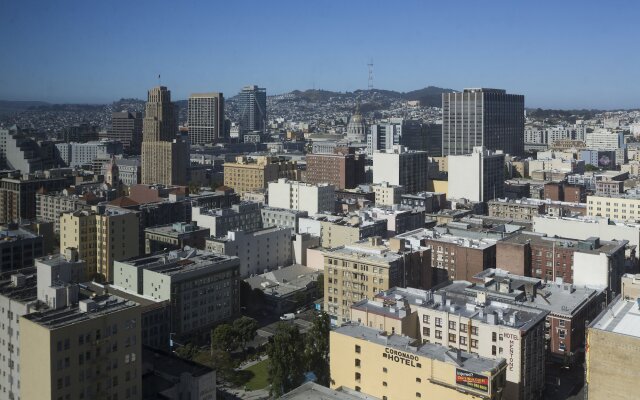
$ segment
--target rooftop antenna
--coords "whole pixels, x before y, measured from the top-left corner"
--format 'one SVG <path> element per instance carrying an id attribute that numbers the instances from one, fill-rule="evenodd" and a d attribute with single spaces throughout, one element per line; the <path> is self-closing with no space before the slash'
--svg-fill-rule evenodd
<path id="1" fill-rule="evenodd" d="M 158 86 L 161 86 L 161 76 L 162 75 L 158 74 Z"/>
<path id="2" fill-rule="evenodd" d="M 374 67 L 373 61 L 371 58 L 368 64 L 367 63 L 368 69 L 368 89 L 369 91 L 373 89 L 373 65 Z"/>

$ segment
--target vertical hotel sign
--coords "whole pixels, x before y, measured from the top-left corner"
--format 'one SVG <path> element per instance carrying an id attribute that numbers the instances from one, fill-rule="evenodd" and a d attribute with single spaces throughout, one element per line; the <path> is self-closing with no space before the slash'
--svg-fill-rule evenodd
<path id="1" fill-rule="evenodd" d="M 456 369 L 456 384 L 464 387 L 482 391 L 487 393 L 489 390 L 489 381 L 488 377 L 470 372 L 457 368 Z"/>

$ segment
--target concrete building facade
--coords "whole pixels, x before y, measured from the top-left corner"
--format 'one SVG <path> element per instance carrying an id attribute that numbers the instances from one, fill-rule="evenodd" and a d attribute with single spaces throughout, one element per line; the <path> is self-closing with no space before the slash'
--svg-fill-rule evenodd
<path id="1" fill-rule="evenodd" d="M 449 155 L 448 168 L 449 172 L 448 177 L 448 191 L 447 198 L 460 199 L 466 199 L 475 202 L 485 202 L 489 200 L 504 197 L 504 154 L 500 152 L 493 152 L 483 147 L 475 147 L 465 155 Z"/>
<path id="2" fill-rule="evenodd" d="M 315 214 L 325 212 L 333 212 L 335 208 L 335 187 L 327 183 L 315 184 L 311 184 L 289 180 L 285 178 L 281 178 L 274 182 L 269 182 L 268 187 L 269 194 L 268 201 L 269 207 L 281 208 L 300 211 L 305 211 L 310 214 Z"/>
<path id="3" fill-rule="evenodd" d="M 407 150 L 404 146 L 393 146 L 391 149 L 374 152 L 373 157 L 373 183 L 378 183 L 387 182 L 391 185 L 400 185 L 405 187 L 406 193 L 415 193 L 428 190 L 428 152 Z"/>

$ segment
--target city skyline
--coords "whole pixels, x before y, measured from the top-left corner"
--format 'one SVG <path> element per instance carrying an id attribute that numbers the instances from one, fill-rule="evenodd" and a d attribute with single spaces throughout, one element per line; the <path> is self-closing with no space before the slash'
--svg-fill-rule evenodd
<path id="1" fill-rule="evenodd" d="M 28 1 L 2 3 L 0 32 L 6 39 L 0 49 L 6 56 L 0 66 L 0 99 L 46 101 L 56 103 L 106 103 L 122 98 L 143 98 L 147 89 L 159 83 L 172 89 L 175 99 L 187 99 L 191 92 L 216 91 L 236 95 L 244 85 L 256 84 L 273 94 L 314 88 L 341 92 L 368 88 L 368 63 L 373 60 L 374 87 L 405 92 L 431 85 L 458 90 L 468 87 L 499 87 L 525 95 L 527 108 L 588 108 L 611 109 L 640 107 L 637 95 L 640 84 L 634 76 L 640 55 L 624 50 L 633 48 L 636 38 L 632 18 L 639 6 L 627 1 L 605 8 L 594 2 L 570 2 L 527 5 L 507 2 L 442 4 L 424 4 L 410 1 L 391 4 L 362 2 L 310 4 L 287 2 L 276 5 L 253 2 L 220 5 L 204 3 L 192 5 L 164 2 L 85 4 L 78 1 L 70 7 Z M 160 20 L 165 29 L 156 29 Z"/>

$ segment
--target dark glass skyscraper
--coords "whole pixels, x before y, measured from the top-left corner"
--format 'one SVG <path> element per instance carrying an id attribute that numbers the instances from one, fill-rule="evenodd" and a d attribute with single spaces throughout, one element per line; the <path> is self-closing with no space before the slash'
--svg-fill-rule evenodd
<path id="1" fill-rule="evenodd" d="M 443 116 L 442 137 L 442 156 L 452 155 L 471 154 L 475 146 L 483 146 L 491 150 L 501 150 L 511 155 L 524 155 L 524 95 L 507 94 L 505 90 L 497 89 L 476 88 L 478 89 L 466 89 L 461 93 L 442 93 L 442 112 Z"/>
<path id="2" fill-rule="evenodd" d="M 241 136 L 249 132 L 253 132 L 257 131 L 263 133 L 266 131 L 267 110 L 266 109 L 266 88 L 260 88 L 256 85 L 248 85 L 250 86 L 245 86 L 239 94 L 239 123 Z"/>

